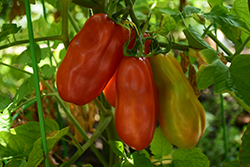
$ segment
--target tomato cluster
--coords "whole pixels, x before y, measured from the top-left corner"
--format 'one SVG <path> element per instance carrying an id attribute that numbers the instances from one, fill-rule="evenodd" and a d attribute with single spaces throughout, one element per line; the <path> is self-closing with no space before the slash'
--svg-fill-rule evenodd
<path id="1" fill-rule="evenodd" d="M 65 57 L 59 67 L 57 74 L 57 86 L 59 94 L 63 100 L 74 103 L 78 105 L 83 105 L 89 103 L 103 92 L 107 100 L 115 109 L 115 126 L 118 134 L 122 141 L 131 147 L 136 150 L 141 150 L 147 147 L 152 141 L 158 117 L 160 125 L 167 139 L 175 145 L 181 148 L 191 148 L 195 146 L 204 132 L 206 122 L 204 109 L 196 97 L 177 60 L 170 55 L 157 54 L 149 58 L 143 57 L 125 57 L 123 54 L 123 47 L 125 43 L 129 41 L 128 49 L 132 49 L 135 44 L 136 38 L 134 30 L 129 31 L 109 19 L 106 14 L 96 14 L 89 18 L 80 32 L 71 41 Z M 149 54 L 150 39 L 144 43 L 144 54 Z M 145 33 L 144 37 L 150 36 Z"/>

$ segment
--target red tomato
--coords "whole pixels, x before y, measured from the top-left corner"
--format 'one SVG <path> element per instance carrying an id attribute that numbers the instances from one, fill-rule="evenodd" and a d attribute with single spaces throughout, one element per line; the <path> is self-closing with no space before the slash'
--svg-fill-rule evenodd
<path id="1" fill-rule="evenodd" d="M 116 72 L 111 79 L 109 81 L 103 91 L 104 95 L 106 99 L 109 103 L 111 106 L 115 107 L 116 99 Z M 135 35 L 135 34 L 134 30 L 131 30 L 131 37 L 132 39 L 129 44 L 127 48 L 130 49 L 132 49 L 134 46 L 136 40 Z M 146 42 L 144 44 L 145 48 L 144 50 L 144 54 L 148 54 L 149 53 L 149 49 L 151 42 L 150 40 L 146 40 Z M 144 37 L 149 37 L 149 34 L 145 33 L 144 32 Z"/>
<path id="2" fill-rule="evenodd" d="M 157 100 L 155 98 L 155 87 L 151 67 L 148 59 L 146 58 L 125 57 L 122 60 L 118 68 L 116 82 L 117 97 L 115 113 L 115 124 L 117 132 L 122 141 L 131 147 L 136 150 L 141 150 L 147 147 L 151 142 L 153 138 L 154 132 L 156 125 L 157 118 L 156 111 L 158 104 Z"/>
<path id="3" fill-rule="evenodd" d="M 105 14 L 95 14 L 87 20 L 84 26 L 78 34 L 71 41 L 64 59 L 60 65 L 57 72 L 57 86 L 59 94 L 63 100 L 79 105 L 83 105 L 95 99 L 103 90 L 105 86 L 114 74 L 120 62 L 123 57 L 123 45 L 125 44 L 127 36 L 126 31 L 123 27 L 115 23 Z"/>

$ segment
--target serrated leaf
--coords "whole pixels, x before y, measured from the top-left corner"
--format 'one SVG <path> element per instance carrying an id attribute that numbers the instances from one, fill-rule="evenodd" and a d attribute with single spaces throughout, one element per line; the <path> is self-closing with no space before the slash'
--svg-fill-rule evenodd
<path id="1" fill-rule="evenodd" d="M 0 41 L 7 39 L 7 37 L 9 34 L 9 32 L 7 31 L 1 31 L 0 34 Z"/>
<path id="2" fill-rule="evenodd" d="M 124 151 L 124 147 L 122 142 L 118 141 L 109 141 L 109 143 L 112 149 L 117 156 L 126 157 L 126 155 Z"/>
<path id="3" fill-rule="evenodd" d="M 34 36 L 41 36 L 39 37 L 47 36 L 48 30 L 49 30 L 48 25 L 43 16 L 41 15 L 39 19 L 35 20 L 32 22 L 33 26 Z"/>
<path id="4" fill-rule="evenodd" d="M 204 40 L 201 36 L 192 26 L 193 25 L 189 25 L 189 27 L 188 28 L 183 30 L 184 33 L 188 41 L 188 44 L 192 47 L 198 49 L 203 49 L 207 48 L 212 49 L 210 45 L 206 42 Z"/>
<path id="5" fill-rule="evenodd" d="M 8 95 L 4 95 L 0 96 L 0 111 L 2 111 L 10 104 L 12 100 L 10 99 Z"/>
<path id="6" fill-rule="evenodd" d="M 231 162 L 227 162 L 223 164 L 224 166 L 225 167 L 241 167 L 240 163 L 238 162 L 240 161 L 229 161 Z"/>
<path id="7" fill-rule="evenodd" d="M 189 15 L 194 14 L 196 14 L 200 12 L 202 10 L 193 6 L 185 6 L 183 9 L 183 11 L 184 13 Z"/>
<path id="8" fill-rule="evenodd" d="M 209 167 L 210 164 L 208 158 L 202 152 L 199 148 L 193 148 L 188 150 L 178 149 L 174 152 L 172 157 L 173 159 L 172 163 L 174 167 Z"/>
<path id="9" fill-rule="evenodd" d="M 222 26 L 233 26 L 239 28 L 240 28 L 246 32 L 248 32 L 250 35 L 250 30 L 246 23 L 247 22 L 242 21 L 239 16 L 232 14 L 230 14 L 229 9 L 224 6 L 215 5 L 209 13 L 204 13 L 203 17 L 207 18 L 208 20 L 212 20 L 216 23 Z"/>
<path id="10" fill-rule="evenodd" d="M 36 140 L 33 145 L 33 148 L 28 158 L 28 161 L 26 167 L 35 167 L 39 165 L 42 161 L 44 158 L 42 143 L 41 138 L 40 138 Z M 50 137 L 46 137 L 47 143 L 48 151 L 51 151 L 56 144 L 62 137 L 68 133 L 69 129 L 69 127 L 67 127 L 60 130 L 56 131 L 54 135 Z"/>
<path id="11" fill-rule="evenodd" d="M 12 98 L 13 104 L 17 105 L 15 104 L 17 104 L 26 96 L 31 93 L 34 89 L 34 83 L 33 85 L 34 81 L 33 76 L 31 77 L 25 82 L 20 86 L 15 95 L 13 99 Z"/>
<path id="12" fill-rule="evenodd" d="M 25 145 L 22 143 L 17 141 L 21 140 L 20 139 L 19 137 L 12 134 L 8 132 L 2 131 L 0 133 L 0 161 L 6 160 L 10 158 L 11 157 L 15 158 L 16 157 L 20 157 L 25 156 L 22 154 L 25 148 Z"/>
<path id="13" fill-rule="evenodd" d="M 135 153 L 132 153 L 132 157 L 134 162 L 134 166 L 137 167 L 154 167 L 154 166 L 149 159 L 144 156 L 143 154 L 138 154 L 137 152 L 133 152 Z"/>
<path id="14" fill-rule="evenodd" d="M 53 76 L 56 70 L 56 67 L 48 65 L 48 64 L 45 65 L 41 67 L 42 72 L 45 77 L 49 78 Z"/>
<path id="15" fill-rule="evenodd" d="M 160 127 L 160 126 L 156 128 L 153 139 L 150 145 L 150 149 L 153 155 L 155 156 L 152 156 L 156 159 L 161 159 L 162 157 L 167 155 L 171 153 L 173 145 L 167 140 L 162 131 Z"/>
<path id="16" fill-rule="evenodd" d="M 240 147 L 239 156 L 240 163 L 242 167 L 249 167 L 250 165 L 250 151 L 249 153 L 250 147 L 250 134 L 249 130 L 250 124 L 248 124 L 247 129 L 241 139 L 242 141 L 242 143 Z"/>
<path id="17" fill-rule="evenodd" d="M 32 66 L 32 61 L 30 47 L 29 45 L 25 51 L 24 51 L 16 58 L 15 63 L 19 64 Z M 39 63 L 41 59 L 41 51 L 40 47 L 36 42 L 35 44 L 35 54 L 37 63 Z"/>
<path id="18" fill-rule="evenodd" d="M 10 157 L 15 158 L 15 157 L 22 158 L 27 158 L 32 150 L 33 144 L 37 139 L 41 137 L 40 131 L 40 127 L 39 122 L 38 122 L 31 121 L 26 124 L 17 127 L 13 129 L 11 129 L 11 133 L 7 132 L 4 131 L 0 132 L 0 161 L 3 160 L 9 159 Z M 45 119 L 45 127 L 46 133 L 50 133 L 51 132 L 59 129 L 59 125 L 54 121 L 50 119 Z"/>
<path id="19" fill-rule="evenodd" d="M 162 20 L 161 24 L 161 28 L 159 32 L 159 34 L 164 36 L 170 34 L 168 33 L 175 29 L 176 25 L 176 23 L 174 19 L 170 15 L 166 14 L 162 14 L 163 19 Z"/>
<path id="20" fill-rule="evenodd" d="M 250 21 L 249 17 L 250 17 L 248 6 L 248 2 L 245 0 L 238 0 L 236 1 L 235 1 L 231 9 L 230 8 L 230 12 L 235 14 L 237 15 L 243 20 L 247 23 L 248 27 L 250 27 Z"/>
<path id="21" fill-rule="evenodd" d="M 117 162 L 119 163 L 115 163 L 112 167 L 122 167 L 122 162 Z"/>
<path id="22" fill-rule="evenodd" d="M 140 151 L 140 154 L 142 154 L 147 158 L 149 159 L 150 158 L 150 154 L 144 149 Z"/>
<path id="23" fill-rule="evenodd" d="M 213 89 L 215 94 L 230 90 L 230 86 L 233 86 L 229 84 L 230 82 L 230 76 L 228 68 L 218 59 L 214 62 L 210 64 L 209 65 L 209 66 L 202 65 L 199 70 L 197 75 L 198 89 L 204 89 L 212 84 L 214 84 L 214 85 Z"/>
<path id="24" fill-rule="evenodd" d="M 0 2 L 0 13 L 2 10 L 2 2 Z M 1 167 L 1 162 L 0 165 Z"/>
<path id="25" fill-rule="evenodd" d="M 8 24 L 3 24 L 2 29 L 3 31 L 7 31 L 11 34 L 14 34 L 18 32 L 21 28 L 21 26 L 17 27 L 17 24 L 12 24 L 14 23 L 10 24 L 12 23 Z"/>
<path id="26" fill-rule="evenodd" d="M 11 125 L 12 127 L 13 121 L 11 115 L 11 111 L 10 113 L 9 109 L 6 108 L 1 114 L 0 112 L 0 131 L 4 131 L 9 132 L 10 130 Z"/>
<path id="27" fill-rule="evenodd" d="M 250 93 L 249 95 L 250 89 L 250 55 L 239 55 L 235 57 L 234 57 L 229 68 L 232 80 L 232 83 L 234 87 L 235 88 L 231 90 L 235 92 L 236 96 L 243 100 L 249 107 L 250 105 Z"/>
<path id="28" fill-rule="evenodd" d="M 61 51 L 60 49 L 59 56 L 59 57 L 62 61 L 63 60 L 65 56 L 67 51 L 66 50 L 64 47 Z"/>
<path id="29" fill-rule="evenodd" d="M 211 4 L 209 5 L 213 7 L 217 5 L 222 6 L 223 6 L 223 0 L 208 0 L 208 3 Z"/>
<path id="30" fill-rule="evenodd" d="M 6 165 L 5 163 L 5 167 L 26 167 L 26 163 L 27 163 L 25 159 L 21 160 L 15 159 L 11 159 L 11 161 L 10 159 Z"/>
<path id="31" fill-rule="evenodd" d="M 62 30 L 61 26 L 62 26 L 60 21 L 59 23 L 53 22 L 49 28 L 47 35 L 47 36 L 51 36 L 60 35 Z"/>
<path id="32" fill-rule="evenodd" d="M 246 104 L 250 107 L 250 93 L 249 95 L 250 89 L 250 55 L 239 55 L 235 57 L 233 59 L 229 68 L 222 62 L 218 59 L 215 60 L 215 55 L 210 54 L 213 52 L 207 52 L 205 51 L 200 54 L 202 58 L 206 62 L 210 64 L 205 65 L 201 65 L 200 67 L 197 75 L 198 89 L 204 89 L 212 84 L 214 84 L 214 85 L 213 89 L 215 94 L 217 94 L 225 92 L 229 92 L 229 93 L 233 92 L 236 96 L 236 100 Z M 248 110 L 246 106 L 245 109 L 247 109 Z"/>
<path id="33" fill-rule="evenodd" d="M 217 55 L 214 51 L 213 49 L 204 49 L 200 51 L 199 54 L 202 59 L 206 64 L 210 64 L 214 62 L 219 59 Z"/>
<path id="34" fill-rule="evenodd" d="M 237 28 L 233 26 L 221 26 L 220 30 L 221 28 L 221 30 L 224 34 L 224 35 L 236 45 L 236 50 L 238 45 L 239 46 L 240 46 L 242 42 L 241 42 L 240 38 L 241 34 L 241 31 Z"/>
<path id="35" fill-rule="evenodd" d="M 42 60 L 46 58 L 48 56 L 50 52 L 50 48 L 46 47 L 47 48 L 41 48 L 41 58 Z"/>

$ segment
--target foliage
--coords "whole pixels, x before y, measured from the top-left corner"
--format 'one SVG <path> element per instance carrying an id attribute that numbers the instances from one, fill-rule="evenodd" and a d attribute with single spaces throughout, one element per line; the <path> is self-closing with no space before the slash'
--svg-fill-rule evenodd
<path id="1" fill-rule="evenodd" d="M 249 1 L 245 0 L 206 0 L 175 1 L 169 0 L 136 0 L 133 5 L 131 0 L 110 1 L 106 4 L 101 0 L 66 0 L 62 1 L 52 0 L 33 0 L 30 5 L 28 0 L 2 0 L 0 4 L 0 21 L 1 25 L 0 40 L 0 166 L 16 166 L 20 167 L 44 165 L 57 166 L 83 165 L 90 166 L 134 166 L 138 167 L 143 166 L 175 167 L 190 166 L 194 167 L 203 166 L 249 166 L 249 122 L 238 123 L 240 116 L 247 117 L 250 112 L 249 90 L 250 58 L 249 53 L 250 37 Z M 180 62 L 195 90 L 202 91 L 199 99 L 206 111 L 207 121 L 206 131 L 195 148 L 186 150 L 173 146 L 164 136 L 159 125 L 155 130 L 153 141 L 147 149 L 136 151 L 130 148 L 121 141 L 116 132 L 113 119 L 114 108 L 109 105 L 102 94 L 92 102 L 84 106 L 78 106 L 64 101 L 59 97 L 56 86 L 56 74 L 59 65 L 63 59 L 70 41 L 79 31 L 91 13 L 107 12 L 108 16 L 118 23 L 125 26 L 136 26 L 140 33 L 148 32 L 152 41 L 151 54 L 143 55 L 139 50 L 136 56 L 145 56 L 149 57 L 154 54 L 171 52 Z M 83 160 L 78 157 L 84 157 L 89 149 L 97 160 L 91 161 L 87 158 Z M 143 42 L 137 37 L 137 47 Z M 189 62 L 183 63 L 183 54 Z M 29 13 L 27 6 L 31 7 L 32 13 Z M 27 21 L 31 17 L 32 27 Z M 223 39 L 218 36 L 221 31 L 223 35 Z M 196 73 L 190 73 L 193 66 Z M 102 147 L 97 147 L 100 142 Z M 211 41 L 215 43 L 214 47 Z"/>

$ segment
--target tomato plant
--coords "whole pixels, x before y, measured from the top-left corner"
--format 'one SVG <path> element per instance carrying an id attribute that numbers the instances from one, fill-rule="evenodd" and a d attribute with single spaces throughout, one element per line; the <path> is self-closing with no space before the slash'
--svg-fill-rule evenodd
<path id="1" fill-rule="evenodd" d="M 47 166 L 124 166 L 160 166 L 173 166 L 214 167 L 249 166 L 249 121 L 250 105 L 249 90 L 250 58 L 249 53 L 250 41 L 249 1 L 245 0 L 191 0 L 169 1 L 121 0 L 117 1 L 89 0 L 31 0 L 2 0 L 0 4 L 0 122 L 0 166 Z"/>

